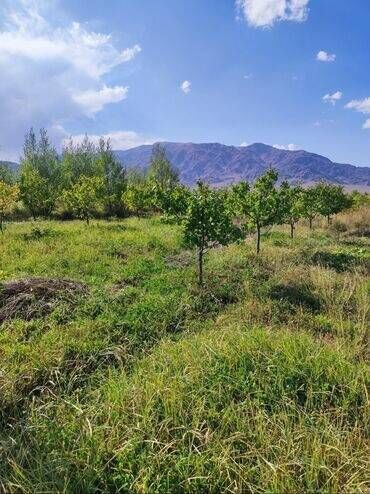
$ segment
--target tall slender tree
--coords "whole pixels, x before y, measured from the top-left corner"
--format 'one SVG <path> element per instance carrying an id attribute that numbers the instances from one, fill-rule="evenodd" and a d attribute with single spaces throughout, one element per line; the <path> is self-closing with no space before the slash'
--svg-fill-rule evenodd
<path id="1" fill-rule="evenodd" d="M 99 142 L 97 162 L 99 168 L 101 168 L 104 185 L 105 207 L 105 211 L 108 216 L 114 216 L 123 217 L 125 212 L 122 196 L 127 186 L 126 170 L 117 159 L 111 147 L 110 139 L 106 140 L 102 137 Z"/>
<path id="2" fill-rule="evenodd" d="M 23 151 L 23 156 L 21 160 L 20 179 L 20 191 L 23 202 L 34 217 L 39 215 L 44 216 L 50 215 L 54 208 L 61 189 L 61 174 L 60 161 L 57 152 L 50 142 L 47 133 L 45 129 L 41 129 L 38 138 L 32 129 L 26 134 Z"/>
<path id="3" fill-rule="evenodd" d="M 148 178 L 164 189 L 170 188 L 174 186 L 179 183 L 179 174 L 170 161 L 167 156 L 165 148 L 162 144 L 158 143 L 153 148 L 149 167 L 148 172 Z"/>

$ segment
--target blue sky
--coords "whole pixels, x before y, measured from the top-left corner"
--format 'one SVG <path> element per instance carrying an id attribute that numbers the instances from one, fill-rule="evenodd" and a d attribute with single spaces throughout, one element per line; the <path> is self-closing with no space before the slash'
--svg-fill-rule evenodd
<path id="1" fill-rule="evenodd" d="M 100 135 L 109 136 L 115 148 L 121 149 L 158 140 L 204 142 L 218 142 L 235 145 L 259 142 L 295 149 L 299 148 L 323 154 L 336 161 L 370 166 L 370 108 L 369 31 L 370 5 L 369 0 L 195 0 L 2 0 L 0 10 L 0 158 L 18 159 L 24 134 L 29 127 L 46 127 L 58 147 L 71 135 L 78 139 L 86 132 L 95 139 Z"/>

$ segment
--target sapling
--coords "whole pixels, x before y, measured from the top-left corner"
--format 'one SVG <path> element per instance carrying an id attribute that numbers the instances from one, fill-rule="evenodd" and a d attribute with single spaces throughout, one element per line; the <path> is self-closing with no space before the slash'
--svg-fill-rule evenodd
<path id="1" fill-rule="evenodd" d="M 225 204 L 220 195 L 219 192 L 198 181 L 197 187 L 193 190 L 189 196 L 187 209 L 182 221 L 184 232 L 184 236 L 185 242 L 190 246 L 197 247 L 198 267 L 198 284 L 203 287 L 203 274 L 204 256 L 210 249 L 218 244 L 227 245 L 237 238 L 238 230 L 233 224 L 231 216 L 228 211 Z"/>

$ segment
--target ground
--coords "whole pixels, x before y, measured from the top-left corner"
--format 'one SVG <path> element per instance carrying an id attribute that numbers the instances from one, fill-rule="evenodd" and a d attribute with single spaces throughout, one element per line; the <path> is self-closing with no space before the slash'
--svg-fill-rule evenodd
<path id="1" fill-rule="evenodd" d="M 180 228 L 156 218 L 130 218 L 120 221 L 94 221 L 88 226 L 80 222 L 29 222 L 9 224 L 0 240 L 0 405 L 0 490 L 7 492 L 254 492 L 367 492 L 370 487 L 368 453 L 368 327 L 369 211 L 347 213 L 339 219 L 346 228 L 328 228 L 318 220 L 312 232 L 304 224 L 297 226 L 296 239 L 290 240 L 287 227 L 277 227 L 263 236 L 261 256 L 254 254 L 254 238 L 208 253 L 205 268 L 205 288 L 197 287 L 195 255 L 183 247 Z"/>

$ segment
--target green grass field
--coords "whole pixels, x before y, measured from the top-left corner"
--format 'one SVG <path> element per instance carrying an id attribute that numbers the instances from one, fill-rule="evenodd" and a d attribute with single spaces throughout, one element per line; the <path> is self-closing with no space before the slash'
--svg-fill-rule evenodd
<path id="1" fill-rule="evenodd" d="M 0 239 L 0 283 L 32 277 L 73 280 L 87 285 L 81 293 L 61 294 L 35 308 L 37 294 L 18 299 L 18 306 L 7 303 L 0 288 L 0 403 L 0 491 L 15 493 L 87 493 L 106 492 L 137 493 L 221 492 L 238 493 L 367 493 L 370 488 L 368 385 L 369 239 L 349 229 L 340 235 L 319 225 L 313 231 L 299 225 L 295 240 L 289 238 L 288 228 L 280 227 L 264 235 L 261 255 L 256 257 L 253 239 L 209 252 L 205 266 L 205 288 L 198 288 L 194 253 L 183 248 L 180 229 L 157 218 L 130 218 L 120 221 L 94 221 L 88 226 L 80 222 L 29 222 L 9 224 Z M 342 216 L 345 224 L 355 224 L 356 212 Z M 27 318 L 24 304 L 34 309 Z"/>

